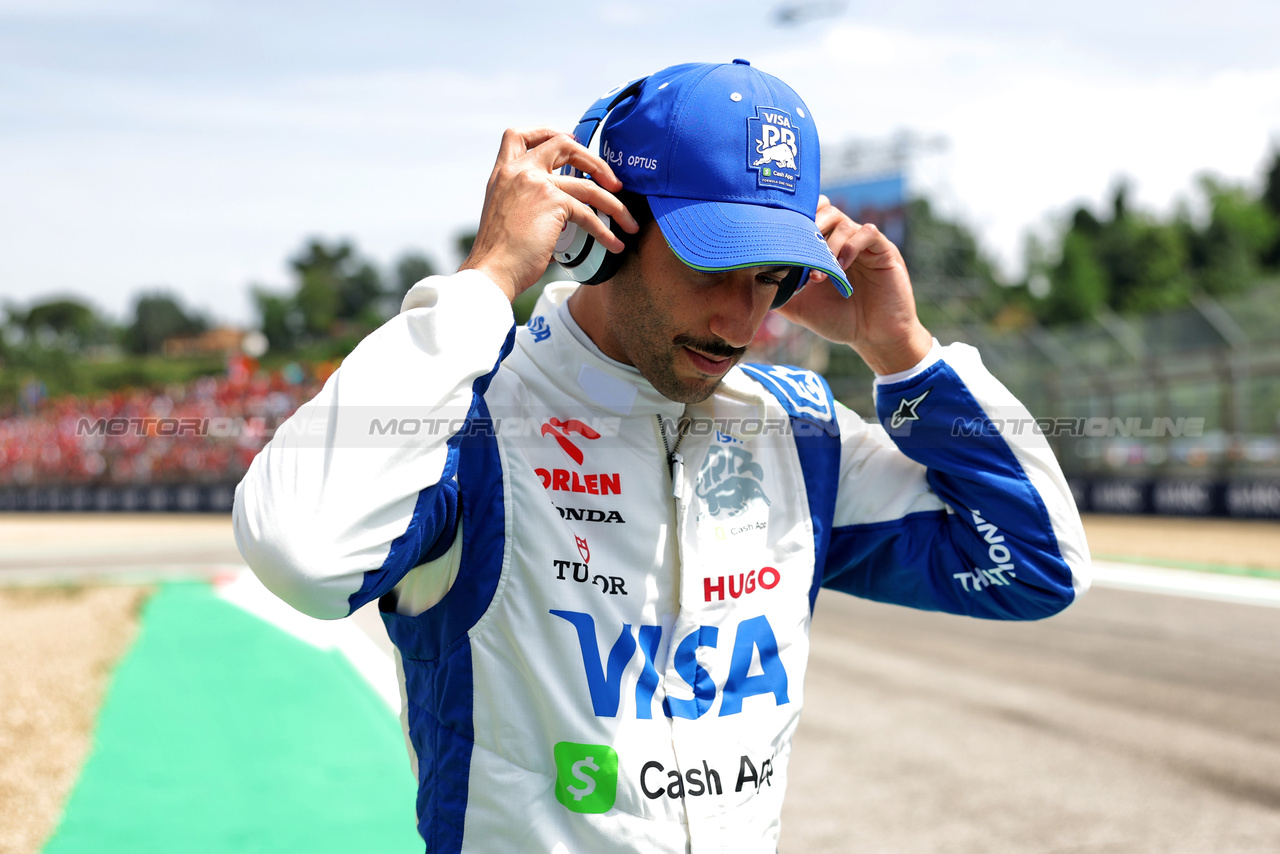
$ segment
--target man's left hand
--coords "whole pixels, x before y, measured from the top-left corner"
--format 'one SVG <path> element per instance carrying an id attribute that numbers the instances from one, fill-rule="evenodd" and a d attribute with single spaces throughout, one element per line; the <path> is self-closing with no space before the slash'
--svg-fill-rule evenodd
<path id="1" fill-rule="evenodd" d="M 820 271 L 811 272 L 809 282 L 778 313 L 829 340 L 850 345 L 878 375 L 887 375 L 912 368 L 929 353 L 933 337 L 918 320 L 910 278 L 900 251 L 874 224 L 859 225 L 830 203 L 826 196 L 820 196 L 816 223 L 853 287 L 853 295 L 846 300 Z"/>

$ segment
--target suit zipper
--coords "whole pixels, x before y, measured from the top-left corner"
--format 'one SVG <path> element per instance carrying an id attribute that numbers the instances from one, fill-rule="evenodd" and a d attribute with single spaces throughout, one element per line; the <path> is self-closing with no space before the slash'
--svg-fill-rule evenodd
<path id="1" fill-rule="evenodd" d="M 683 481 L 683 458 L 679 450 L 689 424 L 689 418 L 684 418 L 680 421 L 674 447 L 670 445 L 665 430 L 663 417 L 658 413 L 657 419 L 672 485 L 672 497 L 680 499 Z"/>

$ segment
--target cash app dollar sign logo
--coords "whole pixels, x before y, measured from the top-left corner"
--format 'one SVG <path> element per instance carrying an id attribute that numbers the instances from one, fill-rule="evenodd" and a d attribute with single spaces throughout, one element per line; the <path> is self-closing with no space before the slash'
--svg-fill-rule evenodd
<path id="1" fill-rule="evenodd" d="M 557 800 L 572 812 L 590 814 L 605 813 L 615 804 L 617 789 L 618 755 L 609 745 L 560 742 L 554 745 L 554 758 L 557 770 L 555 789 Z"/>

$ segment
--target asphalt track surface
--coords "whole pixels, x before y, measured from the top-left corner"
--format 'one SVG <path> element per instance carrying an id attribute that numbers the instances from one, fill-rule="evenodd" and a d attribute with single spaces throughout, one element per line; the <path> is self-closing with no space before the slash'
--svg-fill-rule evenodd
<path id="1" fill-rule="evenodd" d="M 1098 587 L 1061 616 L 1033 624 L 989 623 L 878 605 L 827 592 L 818 598 L 805 711 L 794 748 L 781 851 L 790 852 L 884 852 L 888 854 L 1160 854 L 1280 852 L 1280 607 Z M 9 535 L 0 564 L 0 583 L 214 577 L 239 563 L 229 532 L 215 523 L 194 529 L 180 520 L 120 519 L 113 528 L 99 516 L 62 537 Z M 361 619 L 362 626 L 376 636 L 379 622 Z"/>
<path id="2" fill-rule="evenodd" d="M 1030 624 L 993 623 L 912 611 L 825 593 L 818 598 L 804 714 L 796 742 L 784 821 L 783 851 L 979 854 L 1225 854 L 1280 851 L 1280 609 L 1098 587 L 1060 616 Z"/>

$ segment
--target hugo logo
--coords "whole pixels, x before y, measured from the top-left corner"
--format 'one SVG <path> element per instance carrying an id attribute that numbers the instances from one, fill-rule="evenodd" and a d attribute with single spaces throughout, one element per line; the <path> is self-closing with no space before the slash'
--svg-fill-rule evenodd
<path id="1" fill-rule="evenodd" d="M 766 566 L 757 571 L 753 570 L 748 573 L 727 576 L 727 585 L 730 598 L 735 599 L 754 592 L 758 589 L 771 590 L 780 582 L 780 574 L 774 567 Z M 704 601 L 711 602 L 714 593 L 718 601 L 724 601 L 726 590 L 726 576 L 720 576 L 714 580 L 708 577 L 704 579 Z"/>

